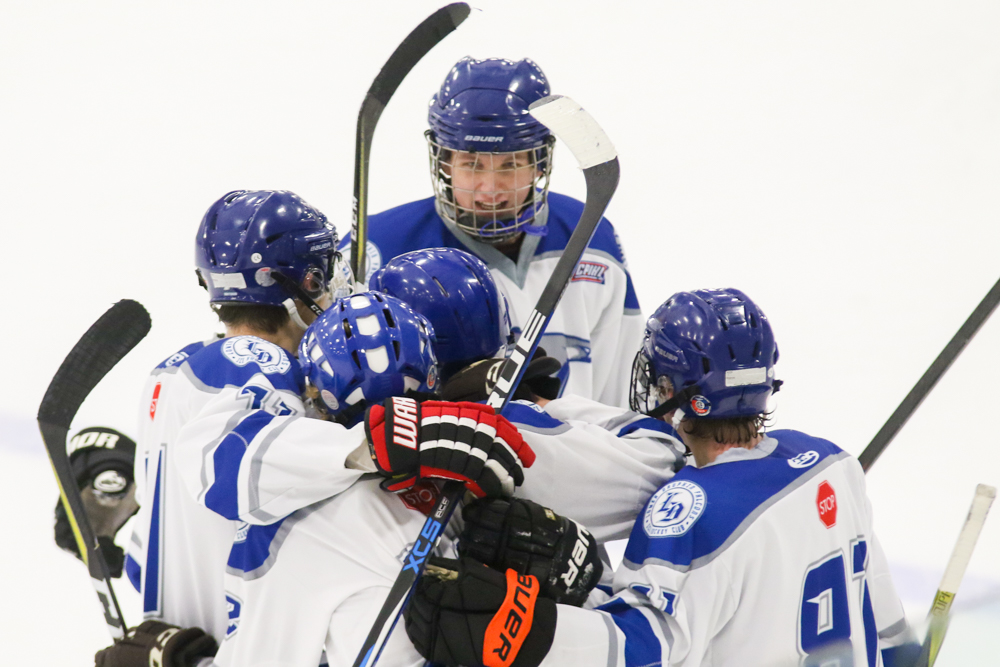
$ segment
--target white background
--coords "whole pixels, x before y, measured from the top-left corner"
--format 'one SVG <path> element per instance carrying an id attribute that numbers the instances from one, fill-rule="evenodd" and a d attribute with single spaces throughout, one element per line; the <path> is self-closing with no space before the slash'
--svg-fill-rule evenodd
<path id="1" fill-rule="evenodd" d="M 676 290 L 735 285 L 750 294 L 770 316 L 782 352 L 776 425 L 821 435 L 858 454 L 1000 275 L 997 253 L 1000 204 L 1000 6 L 993 2 L 759 0 L 740 2 L 534 2 L 480 0 L 472 17 L 416 67 L 387 106 L 372 149 L 371 213 L 430 194 L 424 140 L 426 104 L 453 62 L 464 55 L 532 57 L 544 68 L 555 92 L 572 96 L 590 111 L 617 145 L 622 162 L 622 183 L 607 215 L 619 230 L 646 313 Z M 290 188 L 327 213 L 343 232 L 349 227 L 356 113 L 366 89 L 395 46 L 442 0 L 382 2 L 0 2 L 0 221 L 4 280 L 0 425 L 0 507 L 4 507 L 0 556 L 0 639 L 6 659 L 81 666 L 108 640 L 82 565 L 52 546 L 50 522 L 56 490 L 32 420 L 48 381 L 77 338 L 112 303 L 127 296 L 145 304 L 155 322 L 150 336 L 94 391 L 73 426 L 107 423 L 133 433 L 137 394 L 147 370 L 185 343 L 207 337 L 216 327 L 193 273 L 193 234 L 204 210 L 225 191 L 244 188 Z M 878 529 L 912 620 L 923 619 L 977 483 L 1000 484 L 1000 422 L 997 418 L 1000 321 L 989 322 L 868 476 Z M 1000 518 L 991 518 L 973 558 L 940 665 L 976 664 L 1000 649 Z M 553 189 L 583 198 L 583 180 L 568 153 L 557 149 Z M 138 622 L 136 594 L 123 584 L 117 588 L 130 622 Z"/>

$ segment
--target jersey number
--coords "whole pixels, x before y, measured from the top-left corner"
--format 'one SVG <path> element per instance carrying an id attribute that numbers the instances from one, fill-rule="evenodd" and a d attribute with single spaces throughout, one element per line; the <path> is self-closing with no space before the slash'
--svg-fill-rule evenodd
<path id="1" fill-rule="evenodd" d="M 844 554 L 840 552 L 829 555 L 809 568 L 804 577 L 799 616 L 799 642 L 801 651 L 806 655 L 805 666 L 848 667 L 854 665 L 852 644 L 848 586 L 856 590 L 857 604 L 862 609 L 868 665 L 876 665 L 877 636 L 871 599 L 865 574 L 868 561 L 867 544 L 864 539 L 857 539 L 851 543 L 851 577 L 847 576 Z"/>
<path id="2" fill-rule="evenodd" d="M 239 395 L 248 397 L 248 409 L 262 409 L 277 416 L 289 415 L 295 413 L 292 409 L 286 405 L 276 393 L 262 387 L 254 385 L 248 385 L 243 388 Z"/>

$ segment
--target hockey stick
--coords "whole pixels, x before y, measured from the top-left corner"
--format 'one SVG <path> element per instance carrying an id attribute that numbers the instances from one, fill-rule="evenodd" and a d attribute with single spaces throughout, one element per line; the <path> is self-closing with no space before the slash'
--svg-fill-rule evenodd
<path id="1" fill-rule="evenodd" d="M 990 316 L 1000 302 L 1000 280 L 998 280 L 927 370 L 910 391 L 858 458 L 866 473 L 921 404 L 940 379 Z"/>
<path id="2" fill-rule="evenodd" d="M 468 4 L 460 2 L 448 5 L 436 11 L 415 28 L 396 49 L 375 78 L 362 103 L 357 120 L 353 196 L 352 245 L 350 264 L 356 283 L 366 283 L 365 266 L 366 245 L 368 236 L 367 219 L 368 187 L 370 152 L 374 132 L 379 119 L 390 99 L 409 72 L 432 48 L 458 27 L 469 15 L 471 10 Z"/>
<path id="3" fill-rule="evenodd" d="M 527 363 L 533 356 L 543 333 L 583 254 L 599 224 L 618 184 L 620 169 L 614 146 L 592 117 L 570 98 L 554 95 L 535 102 L 528 107 L 531 114 L 550 129 L 572 151 L 584 173 L 587 189 L 585 207 L 563 253 L 531 314 L 514 350 L 501 367 L 499 377 L 487 403 L 499 413 L 505 408 L 524 373 Z M 369 667 L 375 664 L 407 601 L 415 583 L 424 570 L 427 558 L 437 545 L 465 489 L 460 482 L 450 481 L 445 484 L 437 503 L 425 523 L 414 545 L 354 663 L 354 667 Z"/>
<path id="4" fill-rule="evenodd" d="M 949 614 L 952 603 L 963 578 L 974 548 L 984 524 L 988 511 L 996 496 L 996 488 L 988 485 L 978 484 L 970 510 L 952 553 L 930 611 L 928 615 L 929 625 L 916 667 L 933 667 L 943 642 L 949 621 Z"/>
<path id="5" fill-rule="evenodd" d="M 113 640 L 122 639 L 125 628 L 120 608 L 112 587 L 109 570 L 85 511 L 79 489 L 67 456 L 66 439 L 72 420 L 89 393 L 111 369 L 148 333 L 151 325 L 149 315 L 138 302 L 123 299 L 115 304 L 94 323 L 71 350 L 51 381 L 40 405 L 37 417 L 43 440 L 59 486 L 60 496 L 75 537 L 80 554 L 89 571 L 91 580 L 103 609 L 106 623 Z"/>

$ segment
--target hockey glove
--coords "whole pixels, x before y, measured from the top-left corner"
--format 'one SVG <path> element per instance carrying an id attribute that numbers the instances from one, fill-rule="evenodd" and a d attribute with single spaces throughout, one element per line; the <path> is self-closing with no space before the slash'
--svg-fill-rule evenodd
<path id="1" fill-rule="evenodd" d="M 98 538 L 99 547 L 113 577 L 121 577 L 124 560 L 124 551 L 114 543 L 114 537 L 120 528 L 139 509 L 134 497 L 133 471 L 136 443 L 116 430 L 104 427 L 91 427 L 82 430 L 69 441 L 69 461 L 78 485 L 87 517 Z M 56 501 L 54 535 L 57 546 L 81 558 L 65 508 L 61 501 Z"/>
<path id="2" fill-rule="evenodd" d="M 453 403 L 437 401 L 418 402 L 411 398 L 394 397 L 369 409 L 364 420 L 371 455 L 379 473 L 388 478 L 380 484 L 385 491 L 400 492 L 410 489 L 419 478 L 437 478 L 463 481 L 468 490 L 478 497 L 510 496 L 523 481 L 523 468 L 533 465 L 535 455 L 515 427 L 502 416 L 495 415 L 492 407 L 474 403 Z"/>
<path id="3" fill-rule="evenodd" d="M 600 580 L 603 570 L 595 539 L 589 531 L 581 525 L 530 500 L 513 499 L 478 500 L 463 507 L 462 513 L 465 523 L 458 545 L 459 555 L 471 557 L 501 571 L 510 568 L 521 574 L 533 575 L 540 582 L 542 595 L 559 603 L 580 606 Z"/>
<path id="4" fill-rule="evenodd" d="M 450 401 L 473 401 L 486 400 L 491 394 L 504 359 L 486 359 L 475 363 L 459 371 L 445 382 L 442 387 L 442 399 Z M 512 399 L 534 401 L 537 397 L 553 400 L 558 397 L 562 381 L 554 375 L 562 368 L 559 361 L 546 355 L 545 350 L 540 346 L 526 368 L 523 376 L 515 391 Z"/>
<path id="5" fill-rule="evenodd" d="M 129 631 L 124 639 L 98 652 L 95 656 L 95 667 L 148 667 L 152 665 L 159 665 L 163 667 L 194 667 L 202 658 L 215 656 L 217 649 L 217 644 L 214 638 L 198 628 L 181 628 L 158 621 L 148 620 Z"/>
<path id="6" fill-rule="evenodd" d="M 460 560 L 430 559 L 425 575 L 419 581 L 405 614 L 405 626 L 408 636 L 419 653 L 430 662 L 447 666 L 480 665 L 487 667 L 537 667 L 549 651 L 554 637 L 557 615 L 555 602 L 539 595 L 538 582 L 532 575 L 519 575 L 511 569 L 502 574 L 468 557 Z"/>

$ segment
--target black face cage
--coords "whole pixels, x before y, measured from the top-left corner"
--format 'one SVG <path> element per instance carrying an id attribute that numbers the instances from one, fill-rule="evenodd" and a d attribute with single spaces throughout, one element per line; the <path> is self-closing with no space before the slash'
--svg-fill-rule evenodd
<path id="1" fill-rule="evenodd" d="M 640 349 L 635 356 L 632 367 L 631 376 L 629 402 L 630 409 L 638 413 L 647 414 L 657 407 L 660 403 L 655 371 L 652 362 L 646 354 L 644 349 Z"/>
<path id="2" fill-rule="evenodd" d="M 520 233 L 535 220 L 536 216 L 547 202 L 554 153 L 555 137 L 549 136 L 544 145 L 534 149 L 526 149 L 532 152 L 532 161 L 529 166 L 534 168 L 534 176 L 523 201 L 517 201 L 517 190 L 512 191 L 513 207 L 497 210 L 490 219 L 480 212 L 460 206 L 455 198 L 453 180 L 445 168 L 456 151 L 437 143 L 431 129 L 424 132 L 428 143 L 430 172 L 435 195 L 442 216 L 463 231 L 487 243 L 500 243 L 508 240 Z M 482 152 L 478 155 L 506 155 L 523 151 L 507 151 L 503 152 Z"/>

